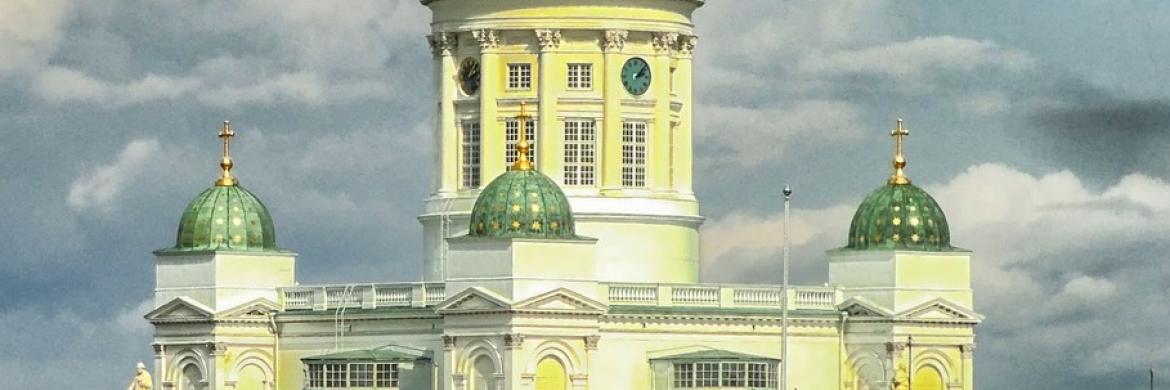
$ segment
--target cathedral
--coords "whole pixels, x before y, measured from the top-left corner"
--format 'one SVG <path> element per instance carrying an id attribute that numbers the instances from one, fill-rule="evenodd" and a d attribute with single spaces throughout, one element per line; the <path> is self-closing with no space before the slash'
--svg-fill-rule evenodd
<path id="1" fill-rule="evenodd" d="M 699 261 L 700 206 L 692 189 L 695 32 L 691 16 L 705 0 L 420 0 L 430 10 L 435 100 L 433 182 L 421 215 L 423 276 L 418 283 L 361 283 L 311 286 L 298 284 L 295 272 L 297 260 L 294 242 L 277 242 L 276 221 L 260 200 L 267 188 L 245 189 L 233 174 L 231 123 L 222 125 L 222 175 L 182 212 L 174 245 L 157 251 L 154 308 L 145 318 L 154 326 L 154 389 L 582 390 L 699 389 L 907 390 L 973 389 L 974 328 L 983 318 L 973 310 L 969 251 L 952 246 L 944 212 L 928 193 L 911 183 L 902 142 L 909 133 L 899 120 L 891 133 L 896 146 L 891 171 L 875 170 L 872 179 L 879 186 L 858 206 L 842 248 L 827 248 L 828 281 L 820 286 L 701 284 Z"/>

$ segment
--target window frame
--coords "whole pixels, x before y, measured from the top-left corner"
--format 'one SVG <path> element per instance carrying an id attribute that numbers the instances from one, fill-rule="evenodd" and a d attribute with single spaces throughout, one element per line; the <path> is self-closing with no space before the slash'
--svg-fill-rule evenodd
<path id="1" fill-rule="evenodd" d="M 533 64 L 529 62 L 517 62 L 515 63 L 508 63 L 506 69 L 506 81 L 505 79 L 506 90 L 513 91 L 531 90 L 533 79 Z"/>
<path id="2" fill-rule="evenodd" d="M 566 65 L 566 89 L 576 91 L 586 91 L 593 90 L 594 80 L 593 63 L 589 62 L 571 62 Z"/>
<path id="3" fill-rule="evenodd" d="M 579 187 L 589 187 L 597 185 L 597 140 L 597 127 L 598 123 L 596 119 L 574 118 L 563 121 L 563 171 L 562 184 L 566 186 Z"/>
<path id="4" fill-rule="evenodd" d="M 305 362 L 306 381 L 305 385 L 306 390 L 340 389 L 360 389 L 399 390 L 401 385 L 401 377 L 400 364 L 396 362 L 354 361 L 341 362 L 337 361 L 327 361 L 323 362 Z"/>
<path id="5" fill-rule="evenodd" d="M 460 189 L 478 189 L 483 185 L 482 180 L 482 127 L 478 121 L 470 120 L 460 121 L 460 159 L 459 163 L 460 175 Z"/>
<path id="6" fill-rule="evenodd" d="M 648 167 L 650 146 L 651 128 L 649 121 L 641 120 L 624 120 L 622 124 L 621 153 L 621 184 L 623 188 L 634 189 L 643 189 L 648 188 Z"/>
<path id="7" fill-rule="evenodd" d="M 773 390 L 778 389 L 778 362 L 762 360 L 716 360 L 683 361 L 671 362 L 670 389 L 764 389 Z"/>
<path id="8" fill-rule="evenodd" d="M 513 164 L 517 161 L 519 155 L 516 147 L 519 141 L 519 121 L 512 119 L 507 119 L 505 123 L 504 145 L 505 169 L 510 171 Z M 528 157 L 531 164 L 535 167 L 538 163 L 539 154 L 537 152 L 539 148 L 537 147 L 539 132 L 536 118 L 530 118 L 526 123 L 526 139 L 530 146 L 528 153 Z"/>

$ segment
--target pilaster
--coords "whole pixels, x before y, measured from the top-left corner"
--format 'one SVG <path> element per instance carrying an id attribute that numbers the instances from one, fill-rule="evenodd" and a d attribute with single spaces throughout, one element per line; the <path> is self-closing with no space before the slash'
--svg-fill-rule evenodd
<path id="1" fill-rule="evenodd" d="M 507 71 L 501 67 L 498 50 L 499 40 L 498 33 L 494 30 L 484 29 L 472 31 L 473 37 L 478 41 L 481 50 L 480 61 L 482 78 L 480 90 L 481 172 L 481 185 L 485 185 L 505 171 L 504 144 L 504 131 L 498 119 L 497 108 L 497 99 L 502 92 L 501 79 L 498 75 Z"/>
<path id="2" fill-rule="evenodd" d="M 698 38 L 692 35 L 683 35 L 678 38 L 675 51 L 676 67 L 674 76 L 674 93 L 682 103 L 679 115 L 680 120 L 673 137 L 675 146 L 673 162 L 674 173 L 673 178 L 674 189 L 681 194 L 693 195 L 693 110 L 694 106 L 693 89 L 693 55 Z"/>
<path id="3" fill-rule="evenodd" d="M 563 135 L 557 120 L 557 87 L 556 83 L 565 81 L 564 69 L 557 68 L 555 51 L 559 48 L 562 39 L 560 30 L 538 29 L 535 33 L 540 49 L 538 70 L 539 78 L 538 91 L 539 103 L 537 129 L 537 155 L 539 156 L 537 169 L 552 178 L 563 178 L 563 151 L 560 147 Z"/>
<path id="4" fill-rule="evenodd" d="M 628 31 L 622 30 L 606 30 L 603 37 L 604 67 L 603 78 L 604 82 L 603 99 L 603 121 L 600 152 L 601 176 L 601 188 L 603 192 L 621 189 L 621 146 L 622 118 L 621 101 L 626 94 L 622 85 L 620 73 L 625 58 L 621 55 L 628 37 Z"/>
<path id="5" fill-rule="evenodd" d="M 966 390 L 970 390 L 974 389 L 974 371 L 973 362 L 976 345 L 974 344 L 966 344 L 960 346 L 961 357 L 962 361 L 962 389 Z"/>
<path id="6" fill-rule="evenodd" d="M 648 186 L 656 191 L 672 191 L 670 178 L 671 166 L 672 140 L 671 105 L 671 52 L 678 39 L 678 33 L 653 33 L 652 42 L 655 53 L 651 74 L 653 79 L 652 83 L 655 101 L 655 121 L 652 127 L 652 135 L 651 146 L 653 151 L 650 155 L 650 176 Z"/>
<path id="7" fill-rule="evenodd" d="M 459 150 L 457 130 L 455 124 L 455 114 L 454 101 L 457 96 L 457 65 L 452 53 L 457 46 L 458 39 L 456 33 L 438 32 L 427 36 L 435 60 L 436 92 L 439 114 L 436 119 L 435 129 L 436 133 L 435 173 L 433 179 L 433 187 L 435 192 L 441 195 L 455 192 L 458 188 L 459 182 L 457 156 Z"/>

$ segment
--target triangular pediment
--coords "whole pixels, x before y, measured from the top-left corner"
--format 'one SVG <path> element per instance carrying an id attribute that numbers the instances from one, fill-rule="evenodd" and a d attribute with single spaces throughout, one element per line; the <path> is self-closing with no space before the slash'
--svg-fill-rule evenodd
<path id="1" fill-rule="evenodd" d="M 897 317 L 901 319 L 906 319 L 930 321 L 947 321 L 978 322 L 982 320 L 983 316 L 967 308 L 952 301 L 942 298 L 936 298 L 898 313 Z"/>
<path id="2" fill-rule="evenodd" d="M 265 298 L 258 298 L 224 311 L 218 316 L 224 318 L 257 318 L 266 317 L 268 314 L 279 311 L 279 306 L 274 302 Z"/>
<path id="3" fill-rule="evenodd" d="M 150 322 L 203 321 L 212 319 L 214 315 L 214 310 L 188 297 L 183 296 L 176 298 L 171 301 L 160 306 L 144 316 Z"/>
<path id="4" fill-rule="evenodd" d="M 508 310 L 511 306 L 507 299 L 492 292 L 478 287 L 471 287 L 447 299 L 436 307 L 436 311 L 440 313 L 493 311 Z"/>
<path id="5" fill-rule="evenodd" d="M 837 306 L 839 310 L 847 312 L 850 317 L 855 318 L 873 317 L 888 318 L 893 317 L 893 312 L 863 297 L 857 296 L 848 299 Z"/>
<path id="6" fill-rule="evenodd" d="M 607 311 L 606 305 L 567 288 L 559 288 L 554 290 L 532 297 L 516 303 L 513 307 L 518 310 L 529 311 L 562 312 L 582 312 L 595 313 L 599 314 Z"/>

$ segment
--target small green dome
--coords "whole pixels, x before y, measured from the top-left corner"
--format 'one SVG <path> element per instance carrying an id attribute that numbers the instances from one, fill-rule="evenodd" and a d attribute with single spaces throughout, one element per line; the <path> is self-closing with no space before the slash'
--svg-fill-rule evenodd
<path id="1" fill-rule="evenodd" d="M 568 201 L 564 193 L 558 185 L 545 175 L 535 170 L 514 169 L 499 176 L 486 186 L 479 195 L 472 210 L 468 236 L 478 237 L 576 239 L 573 215 Z"/>
<path id="2" fill-rule="evenodd" d="M 957 249 L 950 245 L 949 229 L 945 215 L 935 200 L 925 191 L 911 184 L 888 184 L 872 192 L 859 206 L 852 220 L 849 235 L 847 249 L 862 250 L 906 250 L 929 251 L 949 251 Z"/>
<path id="3" fill-rule="evenodd" d="M 182 216 L 179 226 L 175 246 L 171 251 L 199 251 L 218 250 L 266 252 L 271 251 L 279 251 L 276 245 L 274 224 L 267 209 L 260 200 L 236 183 L 231 185 L 216 185 L 202 192 L 189 204 Z"/>

